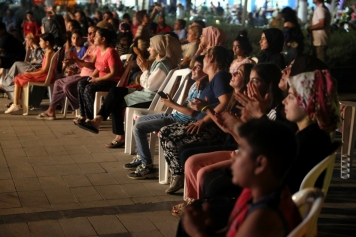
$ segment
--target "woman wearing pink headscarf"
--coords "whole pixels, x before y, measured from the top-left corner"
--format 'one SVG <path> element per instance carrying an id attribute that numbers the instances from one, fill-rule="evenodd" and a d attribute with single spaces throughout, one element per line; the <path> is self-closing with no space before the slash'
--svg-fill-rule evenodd
<path id="1" fill-rule="evenodd" d="M 215 46 L 218 46 L 223 44 L 225 40 L 226 39 L 225 34 L 222 30 L 218 28 L 213 26 L 211 26 L 203 28 L 202 34 L 200 39 L 200 43 L 195 55 L 205 55 L 208 50 L 209 49 Z"/>

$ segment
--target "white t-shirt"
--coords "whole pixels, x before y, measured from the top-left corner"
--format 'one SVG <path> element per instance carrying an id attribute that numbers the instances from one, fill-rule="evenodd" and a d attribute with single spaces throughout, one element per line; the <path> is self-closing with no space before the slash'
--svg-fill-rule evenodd
<path id="1" fill-rule="evenodd" d="M 316 46 L 321 46 L 328 45 L 328 42 L 330 31 L 331 16 L 329 11 L 325 6 L 324 4 L 318 4 L 315 9 L 312 20 L 312 25 L 318 24 L 319 20 L 324 19 L 324 28 L 319 30 L 314 30 L 312 31 L 313 39 L 313 45 Z"/>

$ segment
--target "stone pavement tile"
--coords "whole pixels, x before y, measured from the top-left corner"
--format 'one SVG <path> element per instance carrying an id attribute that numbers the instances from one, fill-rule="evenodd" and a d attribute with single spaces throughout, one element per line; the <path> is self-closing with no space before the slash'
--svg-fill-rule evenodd
<path id="1" fill-rule="evenodd" d="M 22 147 L 26 148 L 27 147 L 36 147 L 43 146 L 43 144 L 41 140 L 39 138 L 35 137 L 33 138 L 24 140 L 20 140 L 20 145 L 21 143 Z"/>
<path id="2" fill-rule="evenodd" d="M 51 130 L 47 129 L 42 129 L 44 128 L 40 129 L 36 129 L 32 128 L 34 132 L 36 135 L 37 136 L 46 135 L 51 134 L 51 135 L 53 134 Z"/>
<path id="3" fill-rule="evenodd" d="M 160 211 L 148 212 L 144 214 L 145 216 L 149 218 L 151 222 L 155 224 L 157 222 L 177 222 L 178 224 L 177 219 L 178 221 L 177 217 L 173 216 L 169 210 L 163 210 L 165 211 Z"/>
<path id="4" fill-rule="evenodd" d="M 83 163 L 97 163 L 97 162 L 90 154 L 86 153 L 84 154 L 72 154 L 70 155 L 73 160 L 78 164 Z"/>
<path id="5" fill-rule="evenodd" d="M 10 171 L 13 178 L 18 178 L 31 177 L 35 177 L 37 176 L 32 166 L 33 165 L 27 165 L 25 164 L 21 166 L 11 167 L 10 166 Z"/>
<path id="6" fill-rule="evenodd" d="M 22 147 L 21 143 L 17 142 L 9 141 L 2 141 L 0 142 L 1 148 L 22 148 Z"/>
<path id="7" fill-rule="evenodd" d="M 22 207 L 19 207 L 15 208 L 6 208 L 4 209 L 0 208 L 0 215 L 7 215 L 20 214 L 24 213 L 24 209 Z"/>
<path id="8" fill-rule="evenodd" d="M 82 163 L 78 164 L 78 165 L 85 174 L 101 173 L 105 173 L 106 171 L 97 163 Z"/>
<path id="9" fill-rule="evenodd" d="M 50 189 L 44 190 L 49 201 L 51 205 L 64 204 L 71 204 L 78 203 L 75 197 L 71 192 L 69 188 L 67 189 L 62 188 L 58 188 L 56 189 Z"/>
<path id="10" fill-rule="evenodd" d="M 100 164 L 106 171 L 110 173 L 111 172 L 122 172 L 123 170 L 123 163 L 115 161 L 116 162 L 101 162 Z"/>
<path id="11" fill-rule="evenodd" d="M 26 155 L 30 157 L 31 156 L 44 156 L 48 155 L 46 151 L 43 147 L 27 147 L 25 148 L 24 148 Z"/>
<path id="12" fill-rule="evenodd" d="M 149 236 L 160 237 L 164 237 L 164 235 L 158 230 L 154 230 L 156 231 L 148 231 L 132 232 L 130 233 L 132 237 L 145 237 Z M 173 236 L 175 235 L 170 235 Z"/>
<path id="13" fill-rule="evenodd" d="M 17 129 L 19 130 L 15 130 L 15 134 L 16 132 L 17 136 L 21 136 L 25 137 L 30 136 L 36 136 L 36 135 L 31 129 L 29 130 L 23 130 Z"/>
<path id="14" fill-rule="evenodd" d="M 86 175 L 87 177 L 94 186 L 107 185 L 117 184 L 115 180 L 107 173 L 98 173 L 96 174 L 88 174 Z"/>
<path id="15" fill-rule="evenodd" d="M 0 180 L 3 179 L 10 179 L 12 178 L 10 172 L 9 168 L 8 167 L 0 166 Z"/>
<path id="16" fill-rule="evenodd" d="M 19 139 L 18 138 L 16 134 L 9 133 L 7 134 L 3 133 L 1 137 L 0 135 L 0 141 L 5 141 L 18 142 Z"/>
<path id="17" fill-rule="evenodd" d="M 6 224 L 0 225 L 0 235 L 4 237 L 32 237 L 28 226 L 27 223 L 16 223 L 12 224 Z"/>
<path id="18" fill-rule="evenodd" d="M 175 236 L 176 234 L 177 228 L 179 221 L 178 219 L 171 221 L 167 221 L 155 222 L 154 224 L 160 231 L 164 236 Z"/>
<path id="19" fill-rule="evenodd" d="M 107 215 L 103 216 L 96 216 L 88 217 L 89 220 L 98 234 L 100 235 L 107 234 L 124 233 L 128 231 L 125 228 L 119 220 L 115 215 Z"/>
<path id="20" fill-rule="evenodd" d="M 83 172 L 77 164 L 64 164 L 60 165 L 56 165 L 57 168 L 61 174 L 62 175 L 70 175 L 79 174 L 83 174 Z"/>
<path id="21" fill-rule="evenodd" d="M 41 191 L 36 191 L 18 192 L 19 197 L 24 210 L 26 213 L 39 212 L 48 211 L 52 211 L 52 209 L 44 192 L 44 191 L 39 190 Z"/>
<path id="22" fill-rule="evenodd" d="M 8 166 L 11 167 L 20 167 L 24 165 L 29 165 L 30 163 L 29 159 L 25 156 L 18 156 L 20 157 L 7 158 L 6 161 Z"/>
<path id="23" fill-rule="evenodd" d="M 84 145 L 64 145 L 64 147 L 68 153 L 68 154 L 72 155 L 81 154 L 87 154 L 85 155 L 89 156 L 90 152 L 86 149 Z"/>
<path id="24" fill-rule="evenodd" d="M 80 205 L 83 209 L 88 208 L 106 207 L 110 206 L 107 202 L 106 200 L 97 200 L 95 201 L 80 201 Z"/>
<path id="25" fill-rule="evenodd" d="M 154 196 L 155 197 L 137 197 L 131 198 L 134 203 L 137 204 L 153 203 L 157 203 L 161 202 L 158 198 Z"/>
<path id="26" fill-rule="evenodd" d="M 102 197 L 97 191 L 94 187 L 76 187 L 74 188 L 70 188 L 71 191 L 79 202 L 84 201 L 91 201 L 100 200 L 104 199 Z"/>
<path id="27" fill-rule="evenodd" d="M 123 164 L 121 167 L 121 172 L 110 172 L 109 175 L 113 177 L 115 181 L 119 184 L 135 184 L 141 181 L 131 179 L 127 177 L 127 174 L 133 171 L 126 170 L 122 168 Z"/>
<path id="28" fill-rule="evenodd" d="M 173 201 L 177 201 L 177 204 L 183 202 L 183 192 L 178 192 L 173 195 L 163 194 L 160 196 L 155 196 L 158 198 L 159 202 Z"/>
<path id="29" fill-rule="evenodd" d="M 47 137 L 47 138 L 42 135 L 41 134 L 40 141 L 43 145 L 44 146 L 62 146 L 62 145 L 59 140 L 60 139 L 57 139 L 54 135 L 50 135 L 50 137 Z M 48 134 L 47 136 L 49 136 Z"/>
<path id="30" fill-rule="evenodd" d="M 60 211 L 73 210 L 81 209 L 81 207 L 79 203 L 77 202 L 69 202 L 67 203 L 55 204 L 51 204 L 52 209 L 56 211 Z"/>
<path id="31" fill-rule="evenodd" d="M 60 176 L 60 174 L 55 165 L 33 165 L 33 167 L 38 177 L 47 177 Z"/>
<path id="32" fill-rule="evenodd" d="M 157 230 L 156 226 L 146 217 L 140 213 L 137 213 L 133 214 L 123 214 L 117 215 L 117 216 L 121 222 L 129 232 L 151 231 L 156 230 Z"/>
<path id="33" fill-rule="evenodd" d="M 119 199 L 105 200 L 105 201 L 108 205 L 109 206 L 114 206 L 127 205 L 131 205 L 135 204 L 132 200 L 131 198 L 121 198 Z"/>
<path id="34" fill-rule="evenodd" d="M 2 149 L 6 158 L 8 159 L 16 157 L 25 157 L 26 155 L 26 154 L 23 148 L 4 148 Z"/>
<path id="35" fill-rule="evenodd" d="M 13 179 L 17 191 L 30 191 L 41 190 L 43 189 L 37 177 L 33 177 L 35 178 L 19 178 Z"/>
<path id="36" fill-rule="evenodd" d="M 110 153 L 106 153 L 102 152 L 104 153 L 93 153 L 91 154 L 94 159 L 98 162 L 105 162 L 116 161 L 116 160 Z M 97 152 L 96 149 L 95 152 Z"/>
<path id="37" fill-rule="evenodd" d="M 77 187 L 92 186 L 91 182 L 88 179 L 84 174 L 73 174 L 75 175 L 70 175 L 62 176 L 65 181 L 69 187 Z"/>
<path id="38" fill-rule="evenodd" d="M 29 163 L 33 165 L 52 165 L 54 164 L 50 156 L 48 155 L 46 156 L 34 156 L 28 157 Z"/>
<path id="39" fill-rule="evenodd" d="M 64 219 L 60 219 L 59 222 L 62 228 L 62 229 L 67 237 L 78 237 L 85 236 L 96 235 L 96 233 L 91 224 L 87 218 L 79 217 L 78 218 Z"/>
<path id="40" fill-rule="evenodd" d="M 21 204 L 17 193 L 15 192 L 11 192 L 13 193 L 0 193 L 0 208 L 10 208 L 21 207 Z"/>
<path id="41" fill-rule="evenodd" d="M 150 190 L 150 192 L 157 196 L 163 195 L 165 194 L 165 190 L 170 186 L 166 185 L 159 184 L 157 180 L 154 182 L 148 182 L 142 183 L 143 186 L 149 190 Z"/>
<path id="42" fill-rule="evenodd" d="M 44 190 L 45 189 L 68 189 L 68 186 L 64 180 L 61 176 L 54 176 L 52 177 L 39 177 L 39 180 Z"/>
<path id="43" fill-rule="evenodd" d="M 31 232 L 34 237 L 65 237 L 65 235 L 58 221 L 56 220 L 47 220 L 43 221 L 29 222 L 28 224 Z"/>
<path id="44" fill-rule="evenodd" d="M 89 138 L 84 138 L 68 137 L 70 138 L 66 138 L 60 139 L 61 144 L 65 146 L 84 146 L 82 145 L 87 143 L 85 143 L 88 139 Z"/>
<path id="45" fill-rule="evenodd" d="M 12 179 L 7 179 L 3 180 L 0 180 L 0 191 L 1 193 L 12 192 L 16 192 L 16 190 Z"/>
<path id="46" fill-rule="evenodd" d="M 121 187 L 130 197 L 147 197 L 154 196 L 152 193 L 139 182 L 135 183 L 137 184 L 122 184 Z"/>
<path id="47" fill-rule="evenodd" d="M 114 199 L 127 198 L 129 197 L 126 192 L 124 192 L 120 185 L 108 185 L 104 186 L 97 186 L 95 187 L 98 191 L 104 198 L 106 200 Z"/>
<path id="48" fill-rule="evenodd" d="M 45 148 L 46 152 L 50 155 L 68 155 L 68 153 L 66 149 L 65 150 L 64 146 L 46 146 Z"/>
<path id="49" fill-rule="evenodd" d="M 75 163 L 73 159 L 68 155 L 51 155 L 51 158 L 54 163 L 54 164 L 58 165 L 56 164 L 73 164 Z"/>

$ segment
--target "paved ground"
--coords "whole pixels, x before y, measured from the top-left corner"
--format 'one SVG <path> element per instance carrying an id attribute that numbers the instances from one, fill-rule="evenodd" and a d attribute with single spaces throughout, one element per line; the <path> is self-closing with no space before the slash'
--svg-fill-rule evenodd
<path id="1" fill-rule="evenodd" d="M 106 123 L 98 135 L 91 134 L 76 127 L 71 120 L 72 116 L 54 121 L 39 121 L 34 118 L 41 110 L 31 111 L 30 116 L 23 116 L 20 112 L 13 115 L 2 114 L 5 109 L 3 105 L 8 102 L 5 98 L 0 100 L 0 237 L 7 237 L 78 236 L 126 237 L 151 236 L 175 236 L 175 231 L 178 219 L 172 216 L 169 211 L 172 206 L 182 200 L 182 192 L 174 196 L 164 194 L 167 185 L 160 185 L 157 180 L 134 181 L 126 177 L 127 172 L 121 166 L 131 160 L 131 156 L 124 154 L 122 149 L 106 149 L 103 144 L 112 140 L 110 121 Z M 337 166 L 325 207 L 321 216 L 319 228 L 320 236 L 356 236 L 356 208 L 355 204 L 356 192 L 355 169 L 351 180 L 340 180 Z"/>

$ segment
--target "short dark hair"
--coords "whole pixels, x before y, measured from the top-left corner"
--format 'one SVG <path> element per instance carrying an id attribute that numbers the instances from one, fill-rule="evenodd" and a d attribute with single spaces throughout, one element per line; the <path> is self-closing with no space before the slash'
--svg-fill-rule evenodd
<path id="1" fill-rule="evenodd" d="M 81 37 L 84 37 L 84 35 L 83 31 L 79 29 L 75 29 L 74 31 L 73 29 L 72 36 L 73 34 L 77 34 Z"/>
<path id="2" fill-rule="evenodd" d="M 186 21 L 183 19 L 178 19 L 177 22 L 178 20 L 183 29 L 186 27 Z"/>
<path id="3" fill-rule="evenodd" d="M 113 16 L 112 12 L 108 11 L 107 11 L 103 14 L 108 14 L 112 19 L 113 17 Z"/>
<path id="4" fill-rule="evenodd" d="M 192 22 L 199 24 L 201 28 L 205 28 L 206 27 L 206 23 L 204 21 L 200 20 L 195 20 Z"/>
<path id="5" fill-rule="evenodd" d="M 204 62 L 204 57 L 206 56 L 203 55 L 197 55 L 199 56 L 195 56 L 192 60 L 193 65 L 196 61 L 197 62 L 203 65 L 204 64 L 203 60 Z"/>
<path id="6" fill-rule="evenodd" d="M 46 42 L 47 40 L 52 47 L 55 45 L 55 39 L 53 34 L 49 33 L 46 33 L 42 35 L 41 36 L 40 38 L 44 41 Z"/>
<path id="7" fill-rule="evenodd" d="M 26 14 L 29 14 L 33 16 L 34 15 L 32 11 L 27 11 Z"/>
<path id="8" fill-rule="evenodd" d="M 123 14 L 122 20 L 123 19 L 129 19 L 130 21 L 131 18 L 129 14 L 127 13 Z"/>
<path id="9" fill-rule="evenodd" d="M 295 136 L 291 130 L 283 124 L 279 122 L 268 120 L 270 119 L 251 119 L 238 128 L 238 135 L 247 141 L 249 145 L 252 149 L 254 158 L 260 155 L 263 155 L 267 158 L 271 168 L 276 178 L 283 179 L 297 156 L 297 144 Z M 273 138 L 271 137 L 273 133 Z"/>

